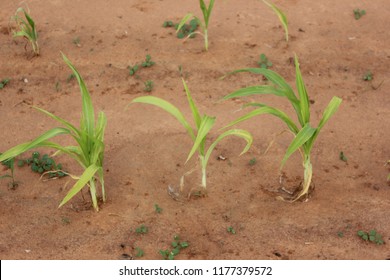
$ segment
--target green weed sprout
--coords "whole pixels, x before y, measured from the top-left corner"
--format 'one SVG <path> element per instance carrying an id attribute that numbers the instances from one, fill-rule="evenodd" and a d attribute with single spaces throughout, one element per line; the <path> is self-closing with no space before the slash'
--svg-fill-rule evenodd
<path id="1" fill-rule="evenodd" d="M 206 190 L 206 170 L 208 161 L 212 152 L 218 143 L 227 136 L 234 135 L 243 138 L 247 143 L 240 155 L 248 151 L 253 141 L 252 135 L 247 131 L 239 129 L 232 129 L 221 133 L 213 143 L 209 147 L 206 152 L 206 142 L 208 134 L 214 125 L 216 118 L 205 115 L 201 116 L 193 100 L 189 90 L 183 78 L 182 80 L 188 101 L 196 127 L 196 129 L 193 129 L 179 109 L 170 103 L 160 98 L 152 96 L 145 96 L 136 98 L 129 104 L 138 103 L 142 103 L 156 106 L 166 111 L 178 120 L 184 127 L 191 138 L 194 144 L 187 158 L 186 163 L 190 160 L 195 153 L 198 152 L 202 174 L 201 186 Z"/>
<path id="2" fill-rule="evenodd" d="M 0 161 L 2 165 L 9 169 L 10 169 L 10 171 L 11 175 L 7 174 L 0 176 L 0 179 L 9 178 L 11 178 L 11 183 L 10 181 L 9 185 L 11 189 L 15 189 L 18 185 L 19 184 L 15 181 L 14 174 L 14 166 L 15 160 L 14 158 L 10 158 L 4 161 Z M 1 157 L 1 152 L 0 155 Z"/>
<path id="3" fill-rule="evenodd" d="M 9 83 L 10 79 L 8 78 L 6 78 L 0 81 L 0 89 L 2 89 Z"/>
<path id="4" fill-rule="evenodd" d="M 202 12 L 203 16 L 203 21 L 191 13 L 189 13 L 183 17 L 183 18 L 177 27 L 176 32 L 177 34 L 181 29 L 186 23 L 186 22 L 192 18 L 195 19 L 201 28 L 203 32 L 197 32 L 197 31 L 190 33 L 186 38 L 190 37 L 195 34 L 199 34 L 203 36 L 205 45 L 205 50 L 208 51 L 208 44 L 209 46 L 208 37 L 208 30 L 209 22 L 211 14 L 214 4 L 215 0 L 210 0 L 208 7 L 206 5 L 204 0 L 199 0 L 200 8 Z"/>
<path id="5" fill-rule="evenodd" d="M 293 90 L 281 76 L 272 70 L 259 68 L 252 68 L 236 70 L 228 74 L 243 72 L 249 72 L 262 75 L 273 84 L 247 87 L 236 91 L 224 97 L 226 99 L 241 97 L 257 94 L 271 94 L 288 99 L 295 111 L 299 122 L 297 124 L 284 112 L 276 108 L 260 103 L 251 103 L 244 105 L 247 106 L 259 107 L 230 123 L 227 127 L 231 126 L 261 114 L 271 114 L 282 120 L 287 126 L 294 136 L 294 138 L 287 150 L 282 161 L 280 169 L 282 169 L 287 160 L 295 151 L 299 150 L 302 156 L 304 171 L 304 179 L 302 188 L 293 200 L 294 202 L 303 196 L 308 194 L 312 179 L 312 165 L 310 159 L 311 150 L 321 130 L 330 118 L 337 110 L 342 101 L 339 97 L 333 97 L 325 110 L 317 128 L 311 126 L 310 121 L 310 104 L 308 95 L 302 77 L 297 56 L 295 56 L 296 80 L 296 86 L 298 90 L 298 97 Z"/>
<path id="6" fill-rule="evenodd" d="M 287 43 L 288 41 L 288 21 L 286 16 L 283 12 L 282 10 L 272 3 L 264 0 L 262 0 L 263 2 L 271 8 L 278 17 L 285 31 L 285 37 Z"/>
<path id="7" fill-rule="evenodd" d="M 17 27 L 17 29 L 13 31 L 13 37 L 23 37 L 28 40 L 31 44 L 34 54 L 39 55 L 38 34 L 36 29 L 34 20 L 33 20 L 29 14 L 29 10 L 27 11 L 23 7 L 19 7 L 16 11 L 14 16 L 10 19 L 12 20 L 16 23 Z"/>
<path id="8" fill-rule="evenodd" d="M 104 187 L 103 169 L 104 139 L 104 133 L 106 125 L 106 115 L 102 112 L 99 113 L 97 121 L 95 126 L 95 115 L 90 95 L 84 81 L 76 69 L 64 54 L 62 54 L 64 60 L 74 74 L 78 81 L 80 88 L 82 100 L 82 114 L 80 124 L 80 128 L 77 128 L 65 120 L 43 109 L 35 107 L 34 108 L 59 122 L 64 127 L 57 127 L 49 130 L 33 140 L 16 146 L 3 153 L 0 157 L 0 162 L 13 158 L 31 149 L 42 147 L 52 148 L 60 152 L 67 154 L 78 162 L 83 167 L 84 171 L 80 177 L 73 176 L 77 181 L 63 199 L 59 206 L 60 208 L 79 192 L 84 186 L 88 185 L 91 196 L 93 206 L 96 211 L 99 211 L 97 200 L 96 184 L 98 180 L 101 185 L 101 191 L 103 203 L 106 199 Z M 59 135 L 69 135 L 77 142 L 77 146 L 62 146 L 48 140 Z"/>

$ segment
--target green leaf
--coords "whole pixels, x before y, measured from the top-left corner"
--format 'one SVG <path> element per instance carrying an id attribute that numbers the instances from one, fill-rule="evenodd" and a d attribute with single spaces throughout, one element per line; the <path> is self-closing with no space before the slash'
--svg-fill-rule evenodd
<path id="1" fill-rule="evenodd" d="M 286 15 L 284 14 L 282 10 L 272 3 L 264 0 L 262 0 L 265 4 L 269 6 L 277 15 L 279 18 L 279 19 L 283 26 L 285 31 L 285 36 L 287 42 L 288 40 L 288 23 Z"/>
<path id="2" fill-rule="evenodd" d="M 232 98 L 243 97 L 258 94 L 272 94 L 278 96 L 284 97 L 286 92 L 273 86 L 265 85 L 261 85 L 259 86 L 252 86 L 240 89 L 229 94 L 224 97 L 223 99 L 230 99 Z"/>
<path id="3" fill-rule="evenodd" d="M 275 116 L 282 120 L 294 134 L 297 134 L 299 131 L 298 127 L 295 124 L 287 114 L 280 110 L 266 105 L 261 104 L 262 106 L 261 108 L 257 109 L 254 110 L 250 112 L 230 123 L 222 129 L 232 126 L 241 122 L 252 118 L 258 115 L 266 114 L 270 114 Z"/>
<path id="4" fill-rule="evenodd" d="M 188 14 L 184 16 L 182 20 L 180 22 L 178 26 L 177 27 L 176 32 L 177 34 L 186 23 L 189 19 L 193 17 L 193 14 L 192 13 L 188 13 Z"/>
<path id="5" fill-rule="evenodd" d="M 20 144 L 12 148 L 0 155 L 0 162 L 4 161 L 10 158 L 13 158 L 31 149 L 42 146 L 42 144 L 46 142 L 46 140 L 61 134 L 70 134 L 70 130 L 63 128 L 55 128 L 50 130 L 49 130 L 43 134 L 31 141 L 26 143 Z"/>
<path id="6" fill-rule="evenodd" d="M 253 138 L 252 136 L 248 131 L 239 129 L 233 129 L 225 132 L 219 135 L 217 139 L 211 144 L 205 156 L 205 165 L 207 165 L 207 163 L 210 157 L 212 152 L 216 146 L 220 141 L 226 137 L 231 135 L 239 137 L 244 139 L 247 143 L 243 150 L 240 154 L 241 155 L 247 152 L 253 142 Z"/>
<path id="7" fill-rule="evenodd" d="M 63 206 L 66 203 L 72 198 L 80 191 L 91 179 L 92 181 L 95 174 L 101 167 L 94 164 L 92 164 L 92 165 L 85 169 L 82 175 L 79 179 L 73 186 L 64 198 L 60 204 L 59 207 Z"/>
<path id="8" fill-rule="evenodd" d="M 281 168 L 282 168 L 287 160 L 293 153 L 304 145 L 313 135 L 316 131 L 316 129 L 311 127 L 309 123 L 308 123 L 301 129 L 289 146 L 284 157 L 282 161 Z"/>
<path id="9" fill-rule="evenodd" d="M 317 129 L 315 133 L 308 143 L 308 148 L 310 151 L 312 147 L 321 130 L 331 117 L 338 109 L 342 101 L 342 99 L 338 97 L 333 97 L 326 108 L 323 113 L 323 115 L 320 121 Z"/>
<path id="10" fill-rule="evenodd" d="M 184 79 L 182 79 L 183 85 L 184 86 L 188 101 L 190 107 L 192 112 L 193 118 L 195 122 L 197 129 L 199 129 L 202 119 L 196 106 L 193 100 L 189 90 L 186 83 L 185 83 Z"/>
<path id="11" fill-rule="evenodd" d="M 152 96 L 142 96 L 144 97 L 139 97 L 134 99 L 130 104 L 135 103 L 141 103 L 153 105 L 158 107 L 164 110 L 176 118 L 185 128 L 190 136 L 194 141 L 196 138 L 192 129 L 181 112 L 175 106 L 168 102 L 160 98 Z"/>
<path id="12" fill-rule="evenodd" d="M 300 112 L 301 118 L 299 118 L 299 119 L 301 123 L 302 127 L 310 121 L 310 104 L 309 99 L 303 79 L 301 73 L 299 66 L 298 58 L 295 54 L 296 79 L 296 84 L 298 91 L 299 95 L 300 107 Z"/>
<path id="13" fill-rule="evenodd" d="M 204 140 L 208 133 L 211 129 L 213 126 L 215 122 L 215 117 L 210 117 L 206 115 L 202 118 L 202 121 L 199 128 L 199 129 L 197 133 L 196 140 L 195 138 L 194 144 L 187 158 L 186 163 L 192 157 L 196 150 L 197 150 Z M 204 151 L 200 151 L 201 155 L 203 152 Z"/>

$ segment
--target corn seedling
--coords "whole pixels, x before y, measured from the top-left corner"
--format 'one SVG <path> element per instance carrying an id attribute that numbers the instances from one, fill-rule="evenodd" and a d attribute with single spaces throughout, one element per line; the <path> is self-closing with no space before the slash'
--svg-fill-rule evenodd
<path id="1" fill-rule="evenodd" d="M 196 127 L 194 130 L 187 121 L 181 111 L 176 107 L 170 103 L 160 98 L 152 96 L 147 96 L 135 98 L 130 104 L 135 103 L 142 103 L 156 106 L 166 111 L 173 116 L 183 125 L 193 142 L 193 146 L 187 158 L 186 163 L 190 160 L 195 153 L 198 152 L 202 173 L 202 181 L 201 186 L 206 190 L 206 170 L 208 161 L 213 150 L 220 141 L 226 137 L 232 135 L 240 137 L 246 140 L 247 144 L 241 153 L 242 154 L 248 151 L 253 141 L 252 135 L 247 131 L 239 129 L 234 129 L 223 132 L 217 138 L 209 147 L 206 152 L 206 143 L 207 137 L 211 129 L 214 125 L 216 118 L 205 115 L 201 116 L 193 100 L 189 90 L 183 78 L 182 79 L 188 102 Z"/>
<path id="2" fill-rule="evenodd" d="M 365 10 L 355 9 L 353 10 L 354 18 L 357 20 L 359 20 L 362 16 L 366 14 L 366 11 Z"/>
<path id="3" fill-rule="evenodd" d="M 23 7 L 19 7 L 16 11 L 14 16 L 10 19 L 16 24 L 16 30 L 12 30 L 13 32 L 13 37 L 22 37 L 28 40 L 30 43 L 32 47 L 34 54 L 39 55 L 38 34 L 36 29 L 34 20 L 30 16 L 28 8 L 24 9 Z"/>
<path id="4" fill-rule="evenodd" d="M 330 118 L 337 110 L 342 100 L 337 97 L 333 97 L 325 110 L 317 128 L 311 126 L 310 121 L 310 104 L 308 95 L 302 77 L 297 56 L 295 56 L 296 85 L 298 92 L 298 97 L 288 83 L 278 74 L 272 70 L 259 68 L 252 68 L 236 70 L 231 73 L 245 72 L 249 72 L 262 75 L 274 85 L 264 85 L 247 87 L 236 91 L 224 97 L 226 99 L 241 97 L 257 94 L 271 94 L 288 99 L 295 111 L 299 122 L 295 123 L 286 113 L 276 108 L 259 103 L 251 103 L 244 105 L 247 106 L 259 107 L 248 113 L 229 124 L 231 126 L 261 114 L 271 114 L 282 120 L 287 126 L 294 136 L 294 138 L 287 150 L 282 161 L 280 169 L 282 169 L 287 160 L 295 151 L 299 150 L 302 156 L 304 171 L 304 179 L 302 188 L 293 201 L 297 200 L 303 196 L 308 194 L 312 179 L 312 165 L 310 159 L 311 150 L 321 130 Z"/>
<path id="5" fill-rule="evenodd" d="M 7 78 L 0 81 L 0 89 L 2 89 L 9 83 L 10 79 Z"/>
<path id="6" fill-rule="evenodd" d="M 286 43 L 288 40 L 288 23 L 286 15 L 284 14 L 282 10 L 272 3 L 264 0 L 262 0 L 263 2 L 271 8 L 278 17 L 285 31 L 285 35 Z"/>
<path id="7" fill-rule="evenodd" d="M 76 69 L 64 54 L 62 54 L 64 60 L 77 78 L 80 88 L 82 100 L 82 114 L 80 122 L 80 128 L 76 128 L 75 126 L 63 119 L 43 109 L 35 107 L 34 108 L 59 122 L 64 127 L 57 127 L 49 130 L 33 140 L 16 146 L 3 153 L 0 157 L 0 161 L 4 161 L 15 157 L 29 150 L 40 147 L 54 148 L 59 153 L 65 153 L 74 159 L 81 165 L 84 171 L 80 177 L 72 176 L 78 180 L 72 187 L 60 203 L 59 207 L 61 207 L 82 190 L 84 186 L 88 185 L 94 209 L 98 211 L 97 193 L 96 188 L 97 180 L 101 185 L 101 192 L 103 203 L 106 199 L 104 187 L 103 168 L 104 144 L 104 133 L 106 125 L 106 117 L 104 113 L 100 112 L 95 126 L 95 115 L 90 95 L 84 81 Z M 60 135 L 69 135 L 77 142 L 77 146 L 62 146 L 54 142 L 48 141 L 52 138 Z"/>
<path id="8" fill-rule="evenodd" d="M 195 16 L 191 13 L 189 13 L 183 17 L 183 18 L 177 27 L 176 30 L 177 33 L 181 31 L 182 27 L 185 25 L 188 20 L 193 19 L 193 24 L 189 24 L 192 26 L 195 26 L 195 23 L 200 26 L 203 32 L 194 31 L 190 33 L 187 37 L 189 37 L 194 34 L 199 34 L 203 36 L 204 37 L 205 49 L 207 52 L 209 43 L 208 40 L 208 29 L 210 17 L 211 15 L 215 0 L 210 0 L 208 7 L 207 5 L 206 5 L 204 0 L 199 0 L 200 9 L 201 9 L 203 16 L 203 21 L 199 18 Z"/>

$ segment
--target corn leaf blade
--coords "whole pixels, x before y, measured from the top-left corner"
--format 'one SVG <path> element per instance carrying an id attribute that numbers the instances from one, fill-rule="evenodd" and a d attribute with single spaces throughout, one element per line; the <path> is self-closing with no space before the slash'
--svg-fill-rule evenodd
<path id="1" fill-rule="evenodd" d="M 196 138 L 191 126 L 189 125 L 184 116 L 177 107 L 176 107 L 170 103 L 160 98 L 152 96 L 143 96 L 141 97 L 136 98 L 129 104 L 136 103 L 141 103 L 153 105 L 158 107 L 164 110 L 170 114 L 178 120 L 184 127 L 187 131 L 190 136 L 194 141 Z"/>
<path id="2" fill-rule="evenodd" d="M 183 78 L 182 80 L 183 84 L 187 97 L 188 102 L 192 112 L 193 118 L 195 122 L 197 129 L 199 129 L 202 119 L 196 106 L 193 100 L 187 85 L 184 80 Z"/>
<path id="3" fill-rule="evenodd" d="M 289 35 L 288 28 L 288 21 L 286 16 L 282 10 L 272 3 L 264 0 L 261 0 L 267 5 L 275 12 L 279 19 L 282 24 L 285 31 L 285 34 L 286 42 L 288 42 Z"/>
<path id="4" fill-rule="evenodd" d="M 288 148 L 284 157 L 282 161 L 281 168 L 282 168 L 288 159 L 294 152 L 300 148 L 308 141 L 309 141 L 316 131 L 316 128 L 312 128 L 308 122 L 301 130 L 300 130 L 291 143 Z"/>
<path id="5" fill-rule="evenodd" d="M 301 73 L 297 56 L 295 56 L 296 77 L 296 85 L 298 90 L 300 103 L 300 113 L 301 117 L 300 119 L 302 127 L 307 123 L 310 121 L 310 107 L 309 98 L 307 92 Z"/>

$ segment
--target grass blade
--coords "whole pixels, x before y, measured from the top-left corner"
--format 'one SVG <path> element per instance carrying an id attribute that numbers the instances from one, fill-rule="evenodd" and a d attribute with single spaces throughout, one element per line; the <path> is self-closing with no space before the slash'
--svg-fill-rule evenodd
<path id="1" fill-rule="evenodd" d="M 233 129 L 225 132 L 218 136 L 218 137 L 210 146 L 205 156 L 205 162 L 206 166 L 212 152 L 218 143 L 223 139 L 228 136 L 232 135 L 240 137 L 244 139 L 247 143 L 243 150 L 240 154 L 241 155 L 247 152 L 251 146 L 253 142 L 253 138 L 251 134 L 248 131 L 239 129 Z"/>
<path id="2" fill-rule="evenodd" d="M 258 94 L 272 94 L 278 96 L 285 97 L 285 93 L 284 91 L 279 89 L 274 86 L 264 85 L 260 85 L 262 86 L 252 86 L 240 89 L 229 94 L 224 97 L 223 99 L 230 99 L 232 98 L 243 97 Z"/>
<path id="3" fill-rule="evenodd" d="M 204 141 L 206 136 L 213 126 L 215 122 L 215 117 L 210 117 L 206 115 L 202 118 L 202 120 L 201 124 L 197 133 L 196 140 L 195 138 L 194 144 L 187 158 L 186 162 L 186 164 L 191 157 L 192 157 L 195 152 Z"/>
<path id="4" fill-rule="evenodd" d="M 324 111 L 323 115 L 320 121 L 317 129 L 315 133 L 310 141 L 308 147 L 310 151 L 319 133 L 323 127 L 328 121 L 331 117 L 338 109 L 341 104 L 342 100 L 341 98 L 337 97 L 333 97 Z"/>
<path id="5" fill-rule="evenodd" d="M 301 123 L 302 127 L 307 123 L 310 121 L 310 106 L 309 99 L 303 79 L 301 73 L 298 60 L 298 58 L 295 54 L 296 79 L 296 84 L 298 91 L 299 95 L 300 107 L 300 112 L 301 118 L 299 118 Z"/>
<path id="6" fill-rule="evenodd" d="M 183 115 L 179 110 L 179 109 L 170 103 L 160 98 L 152 96 L 143 96 L 141 97 L 136 98 L 129 104 L 136 103 L 141 103 L 153 105 L 158 107 L 164 110 L 176 118 L 185 128 L 192 139 L 195 140 L 195 135 L 191 127 L 188 123 Z"/>
<path id="7" fill-rule="evenodd" d="M 199 129 L 202 119 L 196 106 L 193 100 L 189 90 L 186 83 L 185 82 L 183 78 L 182 80 L 183 84 L 187 97 L 188 102 L 190 106 L 192 113 L 197 129 Z"/>
<path id="8" fill-rule="evenodd" d="M 67 194 L 62 201 L 59 206 L 59 208 L 69 201 L 72 198 L 91 180 L 93 180 L 93 178 L 96 173 L 101 167 L 94 164 L 92 164 L 86 169 L 85 170 L 82 175 L 79 179 L 73 186 Z"/>
<path id="9" fill-rule="evenodd" d="M 70 130 L 63 128 L 55 128 L 50 130 L 49 130 L 43 134 L 31 141 L 26 143 L 20 144 L 8 150 L 2 154 L 0 156 L 0 162 L 4 161 L 8 159 L 13 158 L 31 149 L 41 146 L 42 143 L 51 138 L 61 134 L 70 134 Z"/>
<path id="10" fill-rule="evenodd" d="M 277 6 L 270 2 L 263 0 L 262 0 L 265 4 L 269 6 L 277 15 L 284 28 L 285 32 L 286 43 L 287 41 L 288 43 L 288 36 L 289 38 L 288 31 L 288 21 L 286 16 L 281 9 L 280 10 Z"/>
<path id="11" fill-rule="evenodd" d="M 275 116 L 282 120 L 294 134 L 297 134 L 299 130 L 298 128 L 288 115 L 282 111 L 273 107 L 267 106 L 262 104 L 261 103 L 262 107 L 258 109 L 256 109 L 250 112 L 230 123 L 222 129 L 232 126 L 246 120 L 250 119 L 255 116 L 265 114 L 270 114 Z"/>
<path id="12" fill-rule="evenodd" d="M 316 131 L 316 129 L 311 127 L 309 123 L 308 123 L 301 129 L 289 146 L 284 157 L 282 161 L 281 168 L 282 168 L 287 160 L 293 153 L 304 145 L 313 135 Z"/>

